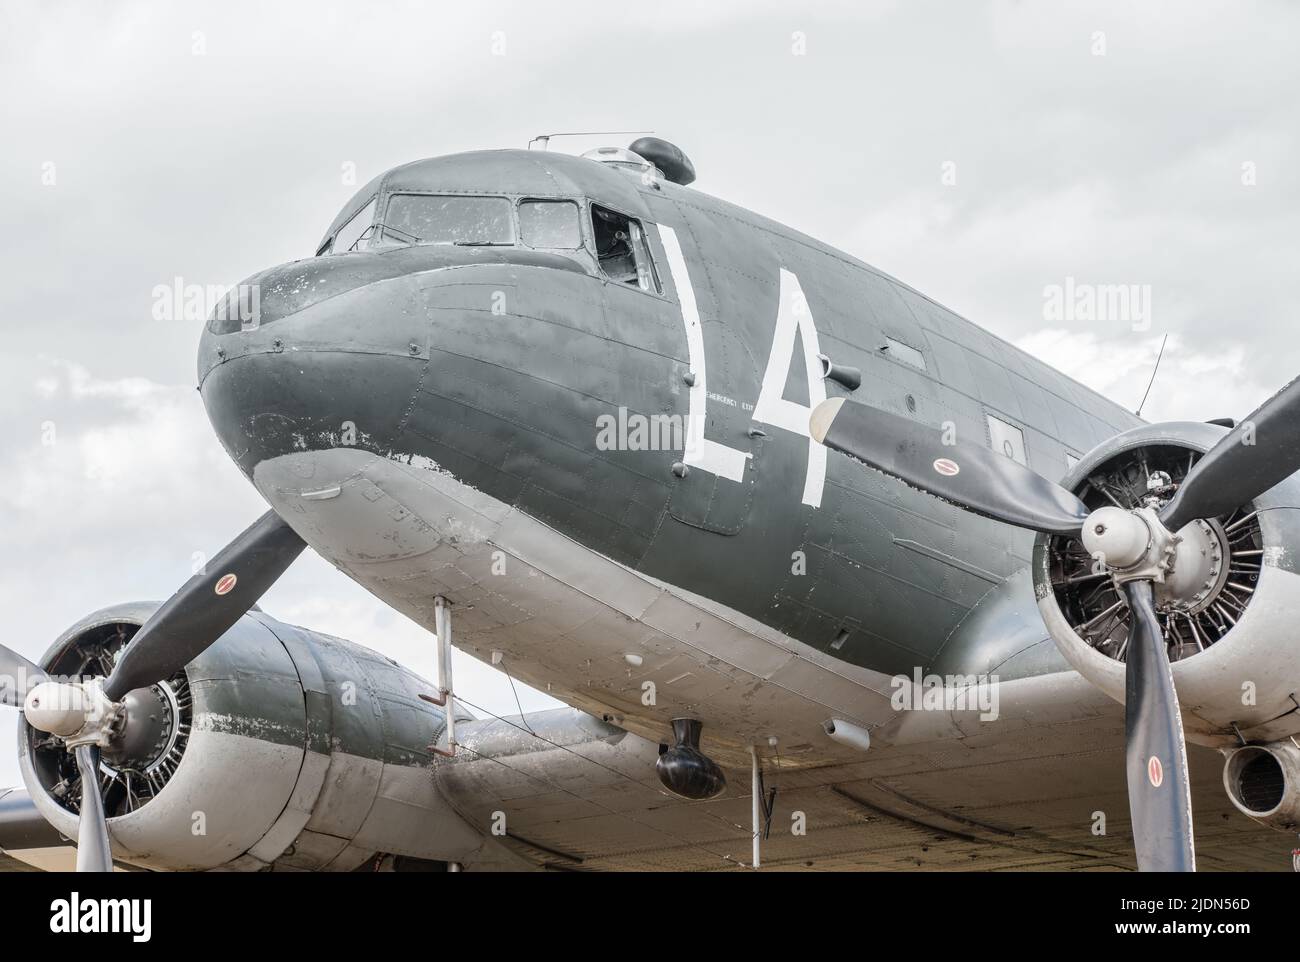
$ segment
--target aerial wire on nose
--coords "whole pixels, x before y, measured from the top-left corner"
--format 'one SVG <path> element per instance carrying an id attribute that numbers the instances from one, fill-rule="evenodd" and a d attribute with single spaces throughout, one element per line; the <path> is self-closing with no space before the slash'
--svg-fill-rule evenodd
<path id="1" fill-rule="evenodd" d="M 1148 384 L 1141 401 L 1134 415 L 1140 417 L 1155 379 L 1163 354 L 1168 337 L 1168 333 L 1166 332 L 1162 341 L 1154 367 Z"/>
<path id="2" fill-rule="evenodd" d="M 621 130 L 617 131 L 589 131 L 559 132 L 537 135 L 529 141 L 526 149 L 532 150 L 532 144 L 540 141 L 542 145 L 542 150 L 548 149 L 550 139 L 558 137 L 612 136 L 624 136 L 654 134 L 654 130 Z"/>

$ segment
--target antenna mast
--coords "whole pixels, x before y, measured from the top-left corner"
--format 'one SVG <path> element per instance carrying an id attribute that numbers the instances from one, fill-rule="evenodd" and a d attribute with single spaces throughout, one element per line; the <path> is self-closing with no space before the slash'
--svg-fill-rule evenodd
<path id="1" fill-rule="evenodd" d="M 1149 394 L 1161 361 L 1168 337 L 1168 333 L 1166 331 L 1148 385 L 1141 401 L 1134 415 L 1141 417 L 1141 413 Z"/>
<path id="2" fill-rule="evenodd" d="M 540 135 L 533 138 L 528 142 L 527 149 L 532 149 L 533 143 L 540 142 L 542 151 L 548 149 L 550 139 L 557 137 L 596 136 L 620 136 L 653 134 L 653 130 L 627 130 L 625 131 L 596 131 L 574 132 L 559 132 Z"/>

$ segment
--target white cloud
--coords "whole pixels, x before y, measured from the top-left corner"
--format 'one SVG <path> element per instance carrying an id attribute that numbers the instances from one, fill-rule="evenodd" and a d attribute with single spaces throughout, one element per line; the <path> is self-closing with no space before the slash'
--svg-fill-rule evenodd
<path id="1" fill-rule="evenodd" d="M 1250 376 L 1244 348 L 1234 347 L 1214 355 L 1188 350 L 1179 338 L 1170 337 L 1142 414 L 1149 421 L 1178 420 L 1206 420 L 1224 417 L 1245 418 L 1271 390 Z M 1149 334 L 1105 337 L 1094 332 L 1081 332 L 1052 327 L 1024 336 L 1015 345 L 1102 394 L 1132 409 L 1137 407 L 1156 367 L 1162 337 Z"/>

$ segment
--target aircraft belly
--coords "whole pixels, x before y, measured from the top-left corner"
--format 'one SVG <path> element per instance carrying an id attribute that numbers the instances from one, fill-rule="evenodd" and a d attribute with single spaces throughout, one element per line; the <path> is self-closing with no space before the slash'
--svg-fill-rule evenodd
<path id="1" fill-rule="evenodd" d="M 654 740 L 663 738 L 670 718 L 685 714 L 704 719 L 712 751 L 720 758 L 743 759 L 751 742 L 777 737 L 788 762 L 824 763 L 848 752 L 821 734 L 821 723 L 836 716 L 871 728 L 891 718 L 889 676 L 850 665 L 805 646 L 745 615 L 644 575 L 571 539 L 523 511 L 473 489 L 425 458 L 394 460 L 351 448 L 282 455 L 258 465 L 253 479 L 264 496 L 318 552 L 393 607 L 432 631 L 435 595 L 453 601 L 456 645 L 485 660 L 500 650 L 516 676 L 573 704 Z M 642 703 L 647 690 L 653 690 L 653 705 Z M 642 658 L 639 666 L 629 664 L 628 654 Z"/>

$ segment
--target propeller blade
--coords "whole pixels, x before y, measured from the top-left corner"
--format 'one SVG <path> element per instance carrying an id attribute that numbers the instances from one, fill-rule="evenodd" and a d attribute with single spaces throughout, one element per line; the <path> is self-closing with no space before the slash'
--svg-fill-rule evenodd
<path id="1" fill-rule="evenodd" d="M 156 611 L 129 643 L 105 683 L 104 692 L 111 701 L 119 701 L 126 693 L 170 677 L 210 646 L 256 603 L 304 549 L 305 543 L 278 515 L 269 511 L 208 562 L 205 572 L 195 575 Z"/>
<path id="2" fill-rule="evenodd" d="M 46 678 L 46 673 L 22 655 L 0 644 L 0 703 L 22 710 L 28 689 Z"/>
<path id="3" fill-rule="evenodd" d="M 1144 871 L 1195 871 L 1195 862 L 1189 776 L 1182 722 L 1163 635 L 1155 610 L 1153 587 L 1149 581 L 1129 581 L 1123 586 L 1133 617 L 1126 658 L 1126 754 L 1129 803 L 1139 870 Z"/>
<path id="4" fill-rule="evenodd" d="M 99 761 L 99 749 L 91 745 L 80 745 L 74 751 L 81 778 L 81 801 L 77 843 L 76 872 L 112 872 L 112 856 L 98 777 Z"/>
<path id="5" fill-rule="evenodd" d="M 1296 378 L 1264 403 L 1257 411 L 1227 434 L 1195 464 L 1173 498 L 1160 512 L 1160 520 L 1170 531 L 1177 531 L 1193 519 L 1218 517 L 1244 505 L 1300 469 L 1300 378 Z"/>
<path id="6" fill-rule="evenodd" d="M 1012 460 L 981 445 L 959 442 L 944 444 L 939 430 L 894 414 L 838 397 L 820 403 L 811 415 L 810 430 L 813 438 L 829 447 L 849 455 L 908 484 L 975 513 L 1016 526 L 1045 533 L 1077 537 L 1090 510 L 1069 491 Z"/>

